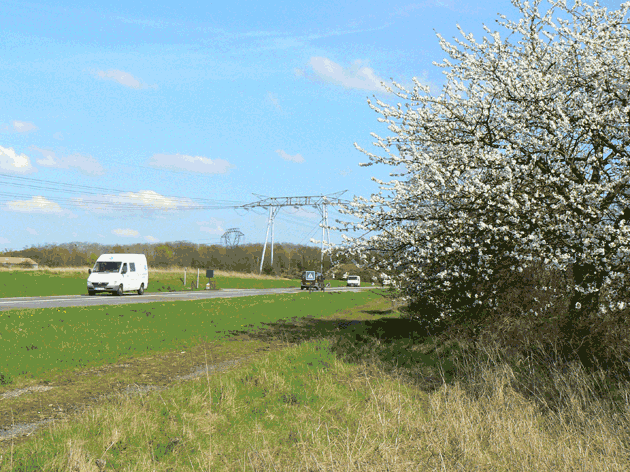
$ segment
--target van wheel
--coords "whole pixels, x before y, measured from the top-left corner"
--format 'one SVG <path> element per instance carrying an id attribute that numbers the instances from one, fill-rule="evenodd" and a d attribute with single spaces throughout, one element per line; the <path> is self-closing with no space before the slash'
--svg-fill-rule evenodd
<path id="1" fill-rule="evenodd" d="M 123 286 L 121 283 L 118 288 L 116 293 L 118 296 L 122 296 L 123 294 Z"/>
<path id="2" fill-rule="evenodd" d="M 143 295 L 144 291 L 144 284 L 141 284 L 141 285 L 137 292 L 139 296 L 140 295 Z"/>

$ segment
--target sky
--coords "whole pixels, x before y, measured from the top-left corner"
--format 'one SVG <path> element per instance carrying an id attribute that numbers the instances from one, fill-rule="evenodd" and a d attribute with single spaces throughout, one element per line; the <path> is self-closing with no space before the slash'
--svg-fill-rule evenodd
<path id="1" fill-rule="evenodd" d="M 61 1 L 31 2 L 0 0 L 0 249 L 17 250 L 32 246 L 77 242 L 123 244 L 186 241 L 201 244 L 220 244 L 226 231 L 235 227 L 243 234 L 240 243 L 263 243 L 267 230 L 268 210 L 262 207 L 242 208 L 268 197 L 320 196 L 344 192 L 341 198 L 368 197 L 379 190 L 372 177 L 387 180 L 392 168 L 358 166 L 369 159 L 354 144 L 374 152 L 372 132 L 382 136 L 390 133 L 367 104 L 368 97 L 395 104 L 401 100 L 383 89 L 381 82 L 411 85 L 414 77 L 438 93 L 444 83 L 443 70 L 433 65 L 445 57 L 435 33 L 450 39 L 459 36 L 457 26 L 481 39 L 484 24 L 494 31 L 499 12 L 516 19 L 515 9 L 508 1 L 438 0 L 341 1 L 336 0 L 196 2 L 192 1 Z M 274 223 L 274 241 L 313 245 L 310 238 L 321 239 L 320 212 L 314 207 L 290 207 L 279 210 Z M 328 220 L 349 219 L 330 206 Z M 330 242 L 341 243 L 340 232 L 330 232 Z M 615 9 L 620 2 L 611 0 L 599 3 Z"/>

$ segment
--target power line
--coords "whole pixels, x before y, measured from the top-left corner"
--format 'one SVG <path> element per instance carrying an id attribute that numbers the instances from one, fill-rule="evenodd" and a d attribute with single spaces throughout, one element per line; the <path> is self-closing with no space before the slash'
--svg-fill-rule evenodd
<path id="1" fill-rule="evenodd" d="M 108 187 L 89 186 L 78 184 L 71 184 L 63 182 L 12 175 L 0 173 L 0 184 L 26 188 L 31 188 L 56 192 L 63 192 L 76 194 L 101 195 L 98 191 L 105 192 L 109 195 L 113 192 L 123 193 L 140 193 L 127 190 L 119 189 Z M 228 207 L 234 207 L 241 206 L 244 202 L 235 200 L 219 199 L 195 198 L 194 201 L 205 203 L 207 205 L 218 205 Z M 174 199 L 183 199 L 194 200 L 192 198 L 173 195 L 161 195 L 159 196 Z"/>

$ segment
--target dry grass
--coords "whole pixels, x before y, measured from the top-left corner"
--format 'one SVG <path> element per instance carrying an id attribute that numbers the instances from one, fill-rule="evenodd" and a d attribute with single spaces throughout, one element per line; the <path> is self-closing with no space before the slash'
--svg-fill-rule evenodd
<path id="1" fill-rule="evenodd" d="M 52 273 L 76 273 L 87 274 L 91 266 L 79 267 L 57 268 L 59 267 L 52 268 L 40 266 L 37 270 L 32 268 L 14 267 L 10 268 L 4 267 L 0 267 L 0 272 L 7 272 L 18 271 L 31 272 L 44 271 Z M 266 280 L 283 280 L 286 278 L 269 275 L 231 271 L 214 270 L 215 277 L 227 277 Z M 167 268 L 150 268 L 151 273 L 156 274 L 162 273 L 167 274 L 179 273 L 184 274 L 184 267 L 169 267 Z M 197 269 L 187 268 L 188 275 L 197 274 Z M 200 269 L 200 274 L 205 277 L 205 269 Z"/>
<path id="2" fill-rule="evenodd" d="M 215 270 L 214 273 L 215 277 L 226 277 L 243 278 L 265 280 L 272 280 L 285 279 L 282 277 L 278 277 L 270 275 L 251 273 L 247 273 L 232 271 Z M 151 272 L 156 273 L 183 273 L 185 268 L 177 267 L 170 267 L 168 268 L 150 268 Z M 188 267 L 187 271 L 189 275 L 195 274 L 196 276 L 197 270 Z M 200 269 L 200 274 L 205 277 L 205 269 Z"/>
<path id="3" fill-rule="evenodd" d="M 9 463 L 37 456 L 43 459 L 38 470 L 64 470 L 97 471 L 96 459 L 107 462 L 107 470 L 132 471 L 201 470 L 352 471 L 465 470 L 563 471 L 584 470 L 613 471 L 629 470 L 630 410 L 627 403 L 615 412 L 589 392 L 589 379 L 579 369 L 568 372 L 562 381 L 568 401 L 560 414 L 543 413 L 538 403 L 521 395 L 513 388 L 514 374 L 507 365 L 479 364 L 479 376 L 467 382 L 462 379 L 429 392 L 374 364 L 347 364 L 332 356 L 329 341 L 320 340 L 284 350 L 227 373 L 181 384 L 169 390 L 141 397 L 119 397 L 115 402 L 87 411 L 74 420 L 53 427 L 49 436 L 30 443 L 27 450 L 0 458 L 0 470 L 10 470 Z"/>

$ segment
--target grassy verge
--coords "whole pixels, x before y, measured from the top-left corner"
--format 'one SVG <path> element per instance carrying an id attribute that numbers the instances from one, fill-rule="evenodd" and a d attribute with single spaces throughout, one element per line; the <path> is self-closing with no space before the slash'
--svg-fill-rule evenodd
<path id="1" fill-rule="evenodd" d="M 70 295 L 82 295 L 87 293 L 86 284 L 88 275 L 87 268 L 75 269 L 14 270 L 0 270 L 0 298 L 7 297 Z M 216 288 L 276 288 L 299 287 L 301 281 L 268 276 L 233 272 L 215 271 L 215 276 L 212 280 L 216 283 Z M 184 284 L 184 269 L 169 269 L 167 270 L 151 270 L 149 276 L 149 287 L 147 292 L 158 292 L 180 290 L 190 290 L 193 282 L 196 290 L 197 275 L 196 271 L 188 270 L 186 278 L 186 284 Z M 208 280 L 205 276 L 205 271 L 201 271 L 199 279 L 199 289 L 203 290 Z M 345 282 L 337 280 L 330 280 L 331 286 L 344 286 Z"/>
<path id="2" fill-rule="evenodd" d="M 303 295 L 310 303 L 304 313 L 287 310 L 286 316 L 254 325 L 231 322 L 223 338 L 195 345 L 191 342 L 180 360 L 195 350 L 195 366 L 201 358 L 211 366 L 222 361 L 229 347 L 232 355 L 242 357 L 246 346 L 254 356 L 220 375 L 212 374 L 141 395 L 121 394 L 50 423 L 30 440 L 14 446 L 13 441 L 0 443 L 0 471 L 122 471 L 307 470 L 396 471 L 419 470 L 593 470 L 630 471 L 630 385 L 605 386 L 605 378 L 574 363 L 551 368 L 525 358 L 515 361 L 486 343 L 471 351 L 464 340 L 428 336 L 418 324 L 400 315 L 389 302 L 375 294 L 342 306 L 317 306 L 314 301 L 342 296 L 330 293 Z M 62 391 L 62 384 L 58 389 L 31 395 L 32 406 L 53 404 Z M 535 383 L 541 375 L 549 388 L 546 392 L 556 400 L 552 409 L 549 396 L 537 397 Z M 102 376 L 91 379 L 102 384 L 110 377 L 100 369 L 92 369 Z M 175 362 L 178 352 L 164 352 L 164 362 Z M 146 364 L 140 364 L 136 379 L 147 372 Z M 269 305 L 262 297 L 256 312 Z M 608 395 L 606 389 L 615 387 L 615 395 Z M 285 301 L 275 309 L 297 302 Z M 14 400 L 1 401 L 0 409 Z M 276 342 L 270 353 L 263 351 Z"/>
<path id="3" fill-rule="evenodd" d="M 627 470 L 630 465 L 626 445 L 630 439 L 630 430 L 617 428 L 619 421 L 603 413 L 577 425 L 571 422 L 581 413 L 575 409 L 562 418 L 542 414 L 537 405 L 515 392 L 510 386 L 510 372 L 500 367 L 485 369 L 485 395 L 476 397 L 468 392 L 463 379 L 429 390 L 413 383 L 378 361 L 353 363 L 340 360 L 330 339 L 317 339 L 266 356 L 221 375 L 202 377 L 161 392 L 138 396 L 123 395 L 43 431 L 38 439 L 13 450 L 5 450 L 0 462 L 0 471 L 96 471 L 100 470 L 159 471 L 270 470 L 281 471 L 308 470 L 395 471 L 422 470 Z"/>

